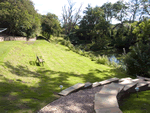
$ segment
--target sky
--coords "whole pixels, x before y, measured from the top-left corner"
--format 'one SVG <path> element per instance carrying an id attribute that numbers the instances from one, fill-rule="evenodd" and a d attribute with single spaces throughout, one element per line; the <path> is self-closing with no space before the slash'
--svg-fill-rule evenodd
<path id="1" fill-rule="evenodd" d="M 45 15 L 46 14 L 49 12 L 57 15 L 60 21 L 62 18 L 62 8 L 65 4 L 66 6 L 68 5 L 68 1 L 66 0 L 32 0 L 34 4 L 36 10 L 38 10 L 38 13 Z M 82 3 L 83 5 L 82 4 L 82 9 L 81 16 L 82 14 L 82 13 L 88 5 L 89 4 L 93 7 L 98 6 L 102 6 L 104 3 L 109 2 L 115 3 L 118 0 L 109 0 L 111 1 L 107 0 L 73 0 L 71 1 L 76 3 L 74 7 L 78 9 Z M 119 22 L 115 20 L 114 20 L 111 22 L 114 24 Z M 126 1 L 128 0 L 124 0 Z"/>

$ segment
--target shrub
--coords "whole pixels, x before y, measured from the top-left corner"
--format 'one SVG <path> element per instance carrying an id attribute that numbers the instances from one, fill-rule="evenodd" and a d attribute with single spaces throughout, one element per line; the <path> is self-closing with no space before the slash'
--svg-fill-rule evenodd
<path id="1" fill-rule="evenodd" d="M 99 55 L 97 59 L 97 63 L 104 64 L 104 65 L 108 65 L 109 64 L 109 60 L 107 56 L 104 55 L 102 56 Z"/>
<path id="2" fill-rule="evenodd" d="M 140 42 L 138 43 L 137 44 L 137 45 L 129 49 L 131 49 L 131 52 L 128 53 L 124 59 L 124 62 L 126 66 L 127 72 L 129 74 L 134 76 L 138 75 L 143 76 L 150 77 L 150 45 L 144 45 L 144 44 Z"/>
<path id="3" fill-rule="evenodd" d="M 91 60 L 94 61 L 98 60 L 97 59 L 97 57 L 93 55 L 89 55 L 91 56 Z"/>

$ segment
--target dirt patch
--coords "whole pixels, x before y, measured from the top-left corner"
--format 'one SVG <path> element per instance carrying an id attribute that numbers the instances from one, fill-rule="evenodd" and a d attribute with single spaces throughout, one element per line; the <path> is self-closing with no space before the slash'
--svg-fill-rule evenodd
<path id="1" fill-rule="evenodd" d="M 66 96 L 64 96 L 54 101 L 43 108 L 37 113 L 48 113 L 46 112 L 51 113 L 92 113 L 96 112 L 94 110 L 94 101 L 95 93 L 99 92 L 101 90 L 102 86 L 97 86 L 99 87 L 92 88 L 81 90 L 80 90 L 77 92 L 72 93 Z"/>

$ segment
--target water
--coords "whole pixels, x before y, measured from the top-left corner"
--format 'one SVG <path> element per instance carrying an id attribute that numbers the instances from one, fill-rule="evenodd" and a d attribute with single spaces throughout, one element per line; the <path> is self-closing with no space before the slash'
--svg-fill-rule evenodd
<path id="1" fill-rule="evenodd" d="M 119 60 L 114 56 L 116 55 L 113 55 L 109 57 L 109 60 L 111 63 L 114 62 L 119 66 L 120 64 L 121 66 L 125 71 L 126 69 L 126 67 L 123 62 L 121 58 L 121 60 Z"/>
<path id="2" fill-rule="evenodd" d="M 109 61 L 112 62 L 114 62 L 118 64 L 121 62 L 114 56 L 116 55 L 111 55 L 113 56 L 109 57 Z"/>

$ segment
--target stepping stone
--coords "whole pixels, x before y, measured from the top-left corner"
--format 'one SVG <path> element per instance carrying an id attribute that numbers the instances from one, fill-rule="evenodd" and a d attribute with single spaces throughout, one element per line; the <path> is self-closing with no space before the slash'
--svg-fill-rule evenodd
<path id="1" fill-rule="evenodd" d="M 88 82 L 86 82 L 84 88 L 87 88 L 92 86 L 92 83 Z"/>
<path id="2" fill-rule="evenodd" d="M 127 79 L 123 81 L 117 84 L 119 84 L 126 85 L 134 82 L 131 81 L 133 80 L 128 79 L 130 80 Z"/>
<path id="3" fill-rule="evenodd" d="M 92 87 L 97 87 L 95 86 L 103 85 L 113 82 L 118 82 L 119 80 L 119 78 L 112 78 L 99 82 L 97 82 L 93 83 Z"/>
<path id="4" fill-rule="evenodd" d="M 68 88 L 64 90 L 57 94 L 65 96 L 72 92 L 77 90 L 83 87 L 84 87 L 85 84 L 81 83 L 79 83 L 75 84 L 75 85 Z"/>
<path id="5" fill-rule="evenodd" d="M 117 96 L 117 95 L 124 87 L 124 85 L 116 84 L 117 83 L 112 83 L 108 85 L 106 85 L 100 90 L 101 91 L 97 93 L 104 94 L 113 94 Z"/>
<path id="6" fill-rule="evenodd" d="M 125 86 L 123 90 L 126 91 L 128 91 L 128 93 L 131 92 L 135 92 L 135 88 L 137 85 L 137 83 L 130 83 L 126 85 Z"/>
<path id="7" fill-rule="evenodd" d="M 102 84 L 99 82 L 94 82 L 92 85 L 92 87 L 96 87 Z"/>
<path id="8" fill-rule="evenodd" d="M 137 78 L 143 79 L 147 81 L 150 81 L 150 78 L 145 77 L 137 76 Z"/>
<path id="9" fill-rule="evenodd" d="M 119 80 L 119 78 L 112 78 L 99 82 L 102 86 L 103 85 L 113 82 L 118 82 Z"/>
<path id="10" fill-rule="evenodd" d="M 125 80 L 132 80 L 132 78 L 128 77 L 127 78 L 123 78 L 118 81 L 121 82 Z"/>
<path id="11" fill-rule="evenodd" d="M 150 78 L 146 78 L 145 76 L 145 80 L 148 81 L 150 81 Z"/>
<path id="12" fill-rule="evenodd" d="M 102 94 L 96 93 L 95 96 L 94 107 L 95 111 L 97 109 L 105 108 L 114 107 L 119 107 L 117 100 L 116 95 L 108 94 Z"/>
<path id="13" fill-rule="evenodd" d="M 97 112 L 95 113 L 124 113 L 117 107 L 112 107 L 108 108 L 104 108 L 94 110 Z"/>
<path id="14" fill-rule="evenodd" d="M 142 79 L 132 79 L 132 82 L 139 83 L 140 82 L 144 82 L 144 80 Z"/>
<path id="15" fill-rule="evenodd" d="M 139 91 L 144 91 L 148 89 L 148 86 L 149 84 L 145 82 L 141 82 L 137 84 L 137 87 L 139 87 Z"/>

